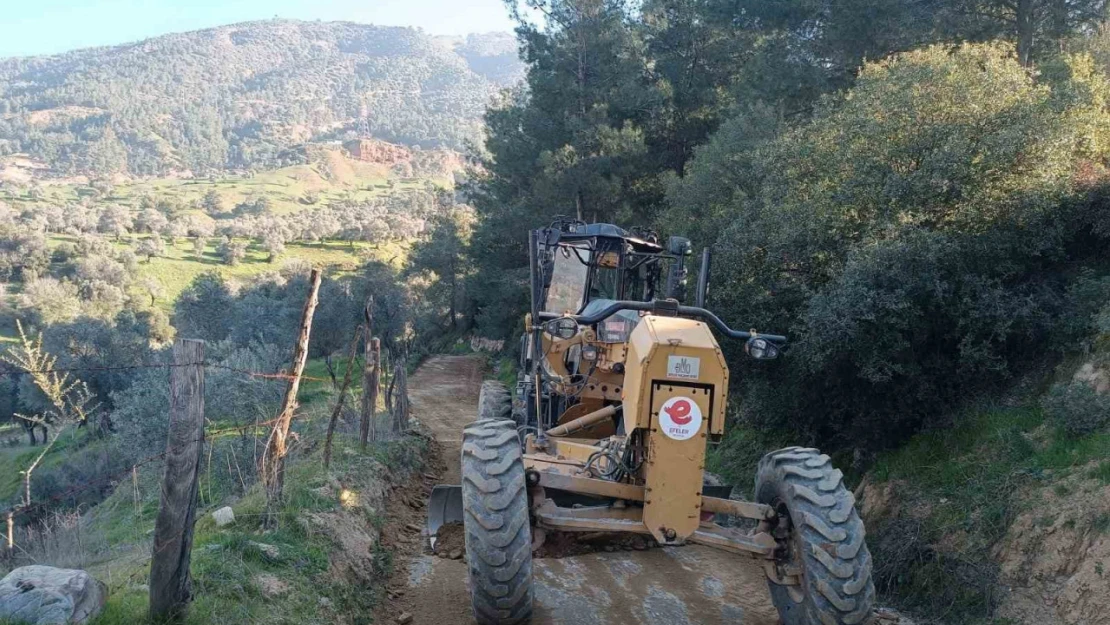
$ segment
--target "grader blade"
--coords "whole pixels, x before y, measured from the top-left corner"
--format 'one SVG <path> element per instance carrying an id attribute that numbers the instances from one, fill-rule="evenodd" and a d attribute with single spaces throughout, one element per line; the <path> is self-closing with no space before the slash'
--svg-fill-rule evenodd
<path id="1" fill-rule="evenodd" d="M 434 547 L 435 537 L 440 527 L 449 524 L 463 523 L 463 511 L 462 488 L 457 485 L 437 485 L 432 490 L 427 508 L 428 512 L 426 523 L 426 533 Z"/>

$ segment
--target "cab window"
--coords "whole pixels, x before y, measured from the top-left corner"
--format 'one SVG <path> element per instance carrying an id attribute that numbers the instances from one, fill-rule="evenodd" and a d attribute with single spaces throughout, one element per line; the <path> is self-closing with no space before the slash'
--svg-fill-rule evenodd
<path id="1" fill-rule="evenodd" d="M 582 307 L 589 271 L 590 250 L 580 247 L 574 247 L 567 245 L 559 245 L 554 252 L 554 266 L 546 303 L 545 311 L 558 314 L 569 313 L 577 313 Z"/>

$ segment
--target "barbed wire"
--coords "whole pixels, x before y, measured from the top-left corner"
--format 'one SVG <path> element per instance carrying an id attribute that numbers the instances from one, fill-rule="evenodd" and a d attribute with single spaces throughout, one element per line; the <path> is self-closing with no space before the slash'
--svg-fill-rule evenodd
<path id="1" fill-rule="evenodd" d="M 116 482 L 124 476 L 141 467 L 166 457 L 172 451 L 168 449 L 160 453 L 152 455 L 137 461 L 123 470 L 100 478 L 79 484 L 59 493 L 53 495 L 28 506 L 20 505 L 12 508 L 6 512 L 14 517 L 25 516 L 40 510 L 46 509 L 50 505 L 65 500 L 93 489 L 108 486 Z M 203 437 L 198 442 L 204 442 Z"/>
<path id="2" fill-rule="evenodd" d="M 110 486 L 142 466 L 165 459 L 168 455 L 196 443 L 204 444 L 209 439 L 228 433 L 242 433 L 248 430 L 273 426 L 280 418 L 272 419 L 212 430 L 206 428 L 201 438 L 197 439 L 138 460 L 120 471 L 81 483 L 29 505 L 16 505 L 4 512 L 14 518 L 28 516 L 47 509 L 54 504 L 77 496 L 94 489 Z M 0 371 L 0 377 L 22 374 L 47 374 L 184 368 L 201 366 L 205 368 L 222 370 L 247 376 L 251 378 L 272 381 L 290 381 L 299 377 L 301 381 L 332 382 L 329 378 L 302 375 L 298 376 L 282 371 L 275 373 L 248 370 L 227 365 L 202 361 L 185 363 L 150 363 L 96 367 L 59 367 L 37 370 L 11 368 Z"/>
<path id="3" fill-rule="evenodd" d="M 119 371 L 153 369 L 166 369 L 192 367 L 200 366 L 205 368 L 224 370 L 249 376 L 253 378 L 273 380 L 289 381 L 299 376 L 283 372 L 270 373 L 247 370 L 217 363 L 203 362 L 191 363 L 168 363 L 125 365 L 90 367 L 55 367 L 47 369 L 35 369 L 9 368 L 0 370 L 0 377 L 28 374 L 46 374 Z M 330 378 L 315 377 L 302 374 L 299 379 L 303 381 L 326 382 L 331 382 Z"/>

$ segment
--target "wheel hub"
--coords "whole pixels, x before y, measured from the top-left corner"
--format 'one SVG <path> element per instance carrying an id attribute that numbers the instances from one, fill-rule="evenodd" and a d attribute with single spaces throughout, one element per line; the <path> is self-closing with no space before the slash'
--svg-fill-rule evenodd
<path id="1" fill-rule="evenodd" d="M 785 503 L 778 499 L 772 505 L 776 512 L 771 533 L 778 544 L 774 560 L 767 560 L 764 567 L 767 577 L 775 584 L 786 587 L 791 599 L 799 604 L 805 599 L 801 587 L 804 575 L 803 563 L 799 542 L 795 540 L 794 526 Z"/>

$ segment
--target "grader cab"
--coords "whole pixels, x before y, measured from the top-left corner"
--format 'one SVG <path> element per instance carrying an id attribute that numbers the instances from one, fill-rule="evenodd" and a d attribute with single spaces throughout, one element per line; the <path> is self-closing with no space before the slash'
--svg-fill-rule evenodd
<path id="1" fill-rule="evenodd" d="M 461 486 L 436 486 L 429 507 L 429 532 L 450 521 L 464 524 L 473 612 L 480 625 L 526 623 L 532 613 L 532 553 L 551 531 L 648 535 L 663 547 L 699 543 L 761 561 L 773 601 L 786 625 L 856 625 L 869 616 L 874 595 L 870 560 L 853 497 L 827 456 L 811 448 L 792 447 L 767 454 L 760 463 L 755 482 L 755 502 L 730 498 L 731 488 L 708 484 L 705 473 L 706 447 L 720 440 L 725 431 L 729 370 L 714 333 L 744 341 L 747 355 L 758 360 L 775 359 L 786 337 L 733 329 L 704 307 L 709 285 L 710 254 L 703 252 L 693 306 L 683 305 L 691 250 L 689 240 L 673 237 L 663 247 L 651 232 L 627 232 L 615 226 L 562 219 L 529 235 L 532 304 L 521 341 L 521 374 L 513 394 L 498 382 L 486 382 L 481 389 L 478 419 L 464 428 Z"/>

